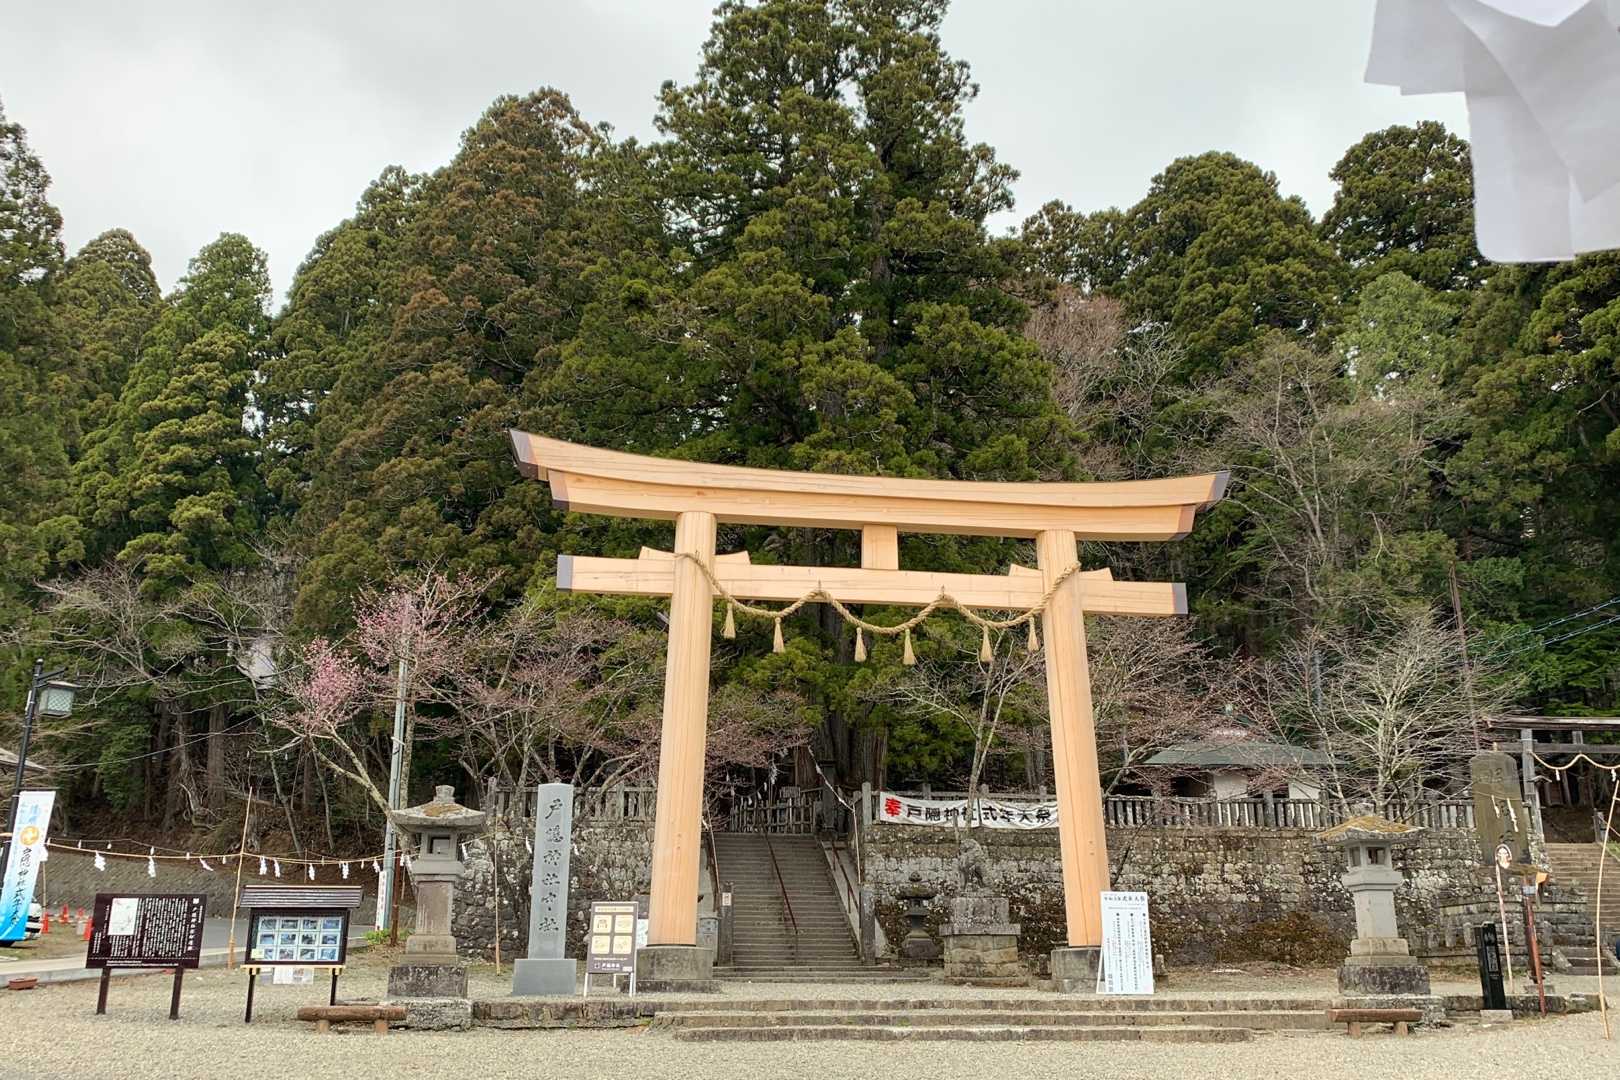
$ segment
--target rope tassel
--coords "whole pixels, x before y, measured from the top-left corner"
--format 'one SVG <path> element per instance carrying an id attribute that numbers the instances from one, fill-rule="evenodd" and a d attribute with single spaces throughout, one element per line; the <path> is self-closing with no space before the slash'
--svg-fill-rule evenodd
<path id="1" fill-rule="evenodd" d="M 988 627 L 983 627 L 982 632 L 981 645 L 978 658 L 981 663 L 990 664 L 993 660 L 993 653 L 990 639 L 988 631 Z"/>
<path id="2" fill-rule="evenodd" d="M 780 654 L 785 652 L 785 646 L 783 637 L 781 619 L 777 618 L 774 622 L 773 652 Z"/>
<path id="3" fill-rule="evenodd" d="M 736 631 L 732 604 L 727 603 L 725 618 L 722 633 L 723 638 L 729 640 L 734 640 L 736 636 Z"/>
<path id="4" fill-rule="evenodd" d="M 913 649 L 910 629 L 908 628 L 904 631 L 903 642 L 903 652 L 902 663 L 906 666 L 914 666 L 916 663 L 916 659 Z"/>
<path id="5" fill-rule="evenodd" d="M 1036 628 L 1035 620 L 1032 616 L 1028 621 L 1027 648 L 1028 652 L 1032 654 L 1038 652 L 1040 648 L 1040 642 Z"/>
<path id="6" fill-rule="evenodd" d="M 854 659 L 856 663 L 864 662 L 867 658 L 867 651 L 861 627 L 857 627 L 854 650 Z"/>

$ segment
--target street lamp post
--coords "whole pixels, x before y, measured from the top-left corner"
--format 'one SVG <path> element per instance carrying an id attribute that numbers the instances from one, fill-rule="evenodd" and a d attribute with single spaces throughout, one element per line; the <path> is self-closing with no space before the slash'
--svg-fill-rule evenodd
<path id="1" fill-rule="evenodd" d="M 26 764 L 33 724 L 39 715 L 57 717 L 70 715 L 76 689 L 74 684 L 60 680 L 63 670 L 44 673 L 44 660 L 36 659 L 32 671 L 20 740 L 17 750 L 17 761 L 8 822 L 8 832 L 15 834 L 21 794 L 24 786 Z"/>

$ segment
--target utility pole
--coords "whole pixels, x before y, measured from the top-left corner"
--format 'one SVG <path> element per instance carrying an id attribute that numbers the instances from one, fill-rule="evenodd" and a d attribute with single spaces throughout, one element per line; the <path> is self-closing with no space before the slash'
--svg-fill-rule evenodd
<path id="1" fill-rule="evenodd" d="M 396 687 L 396 699 L 387 798 L 390 811 L 401 808 L 401 776 L 405 735 L 405 717 L 409 658 L 403 654 L 399 660 Z M 396 832 L 391 813 L 385 825 L 385 841 L 382 876 L 379 884 L 376 925 L 380 929 L 386 927 L 391 931 L 391 942 L 397 943 L 397 930 L 392 913 L 397 907 L 393 902 L 397 886 L 396 875 Z"/>
<path id="2" fill-rule="evenodd" d="M 1451 559 L 1448 564 L 1450 595 L 1461 655 L 1465 692 L 1473 734 L 1474 748 L 1477 753 L 1482 747 L 1479 720 L 1475 704 L 1473 680 L 1455 560 Z"/>

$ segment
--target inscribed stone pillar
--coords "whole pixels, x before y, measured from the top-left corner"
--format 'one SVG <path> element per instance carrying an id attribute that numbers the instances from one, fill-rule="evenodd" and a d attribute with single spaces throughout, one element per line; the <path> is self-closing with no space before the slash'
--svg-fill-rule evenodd
<path id="1" fill-rule="evenodd" d="M 550 784 L 538 787 L 535 814 L 527 957 L 514 962 L 513 995 L 569 995 L 574 994 L 578 961 L 565 958 L 571 836 L 572 785 Z"/>

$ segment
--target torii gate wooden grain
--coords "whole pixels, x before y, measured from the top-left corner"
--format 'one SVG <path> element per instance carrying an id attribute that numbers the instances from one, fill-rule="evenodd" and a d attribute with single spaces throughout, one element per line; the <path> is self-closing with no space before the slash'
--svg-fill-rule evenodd
<path id="1" fill-rule="evenodd" d="M 819 586 L 846 603 L 924 606 L 946 592 L 971 608 L 1023 610 L 1036 606 L 1051 583 L 1078 561 L 1077 539 L 1164 541 L 1186 537 L 1198 512 L 1223 497 L 1226 473 L 1120 483 L 994 483 L 819 474 L 704 464 L 596 449 L 514 430 L 510 437 L 523 475 L 549 482 L 557 509 L 675 521 L 675 551 L 703 560 L 721 585 L 739 600 L 794 601 Z M 703 773 L 714 593 L 702 570 L 687 559 L 648 549 L 637 560 L 559 555 L 558 588 L 568 591 L 671 597 L 651 882 L 649 946 L 695 945 Z M 1042 617 L 1069 946 L 1093 950 L 1101 944 L 1100 892 L 1110 887 L 1082 612 L 1167 616 L 1187 613 L 1184 584 L 1120 582 L 1101 570 L 1075 574 L 1055 592 Z M 715 556 L 718 522 L 861 530 L 861 568 L 751 565 L 745 553 Z M 898 535 L 901 531 L 1034 538 L 1038 570 L 1015 566 L 1003 576 L 905 571 L 898 568 Z"/>

